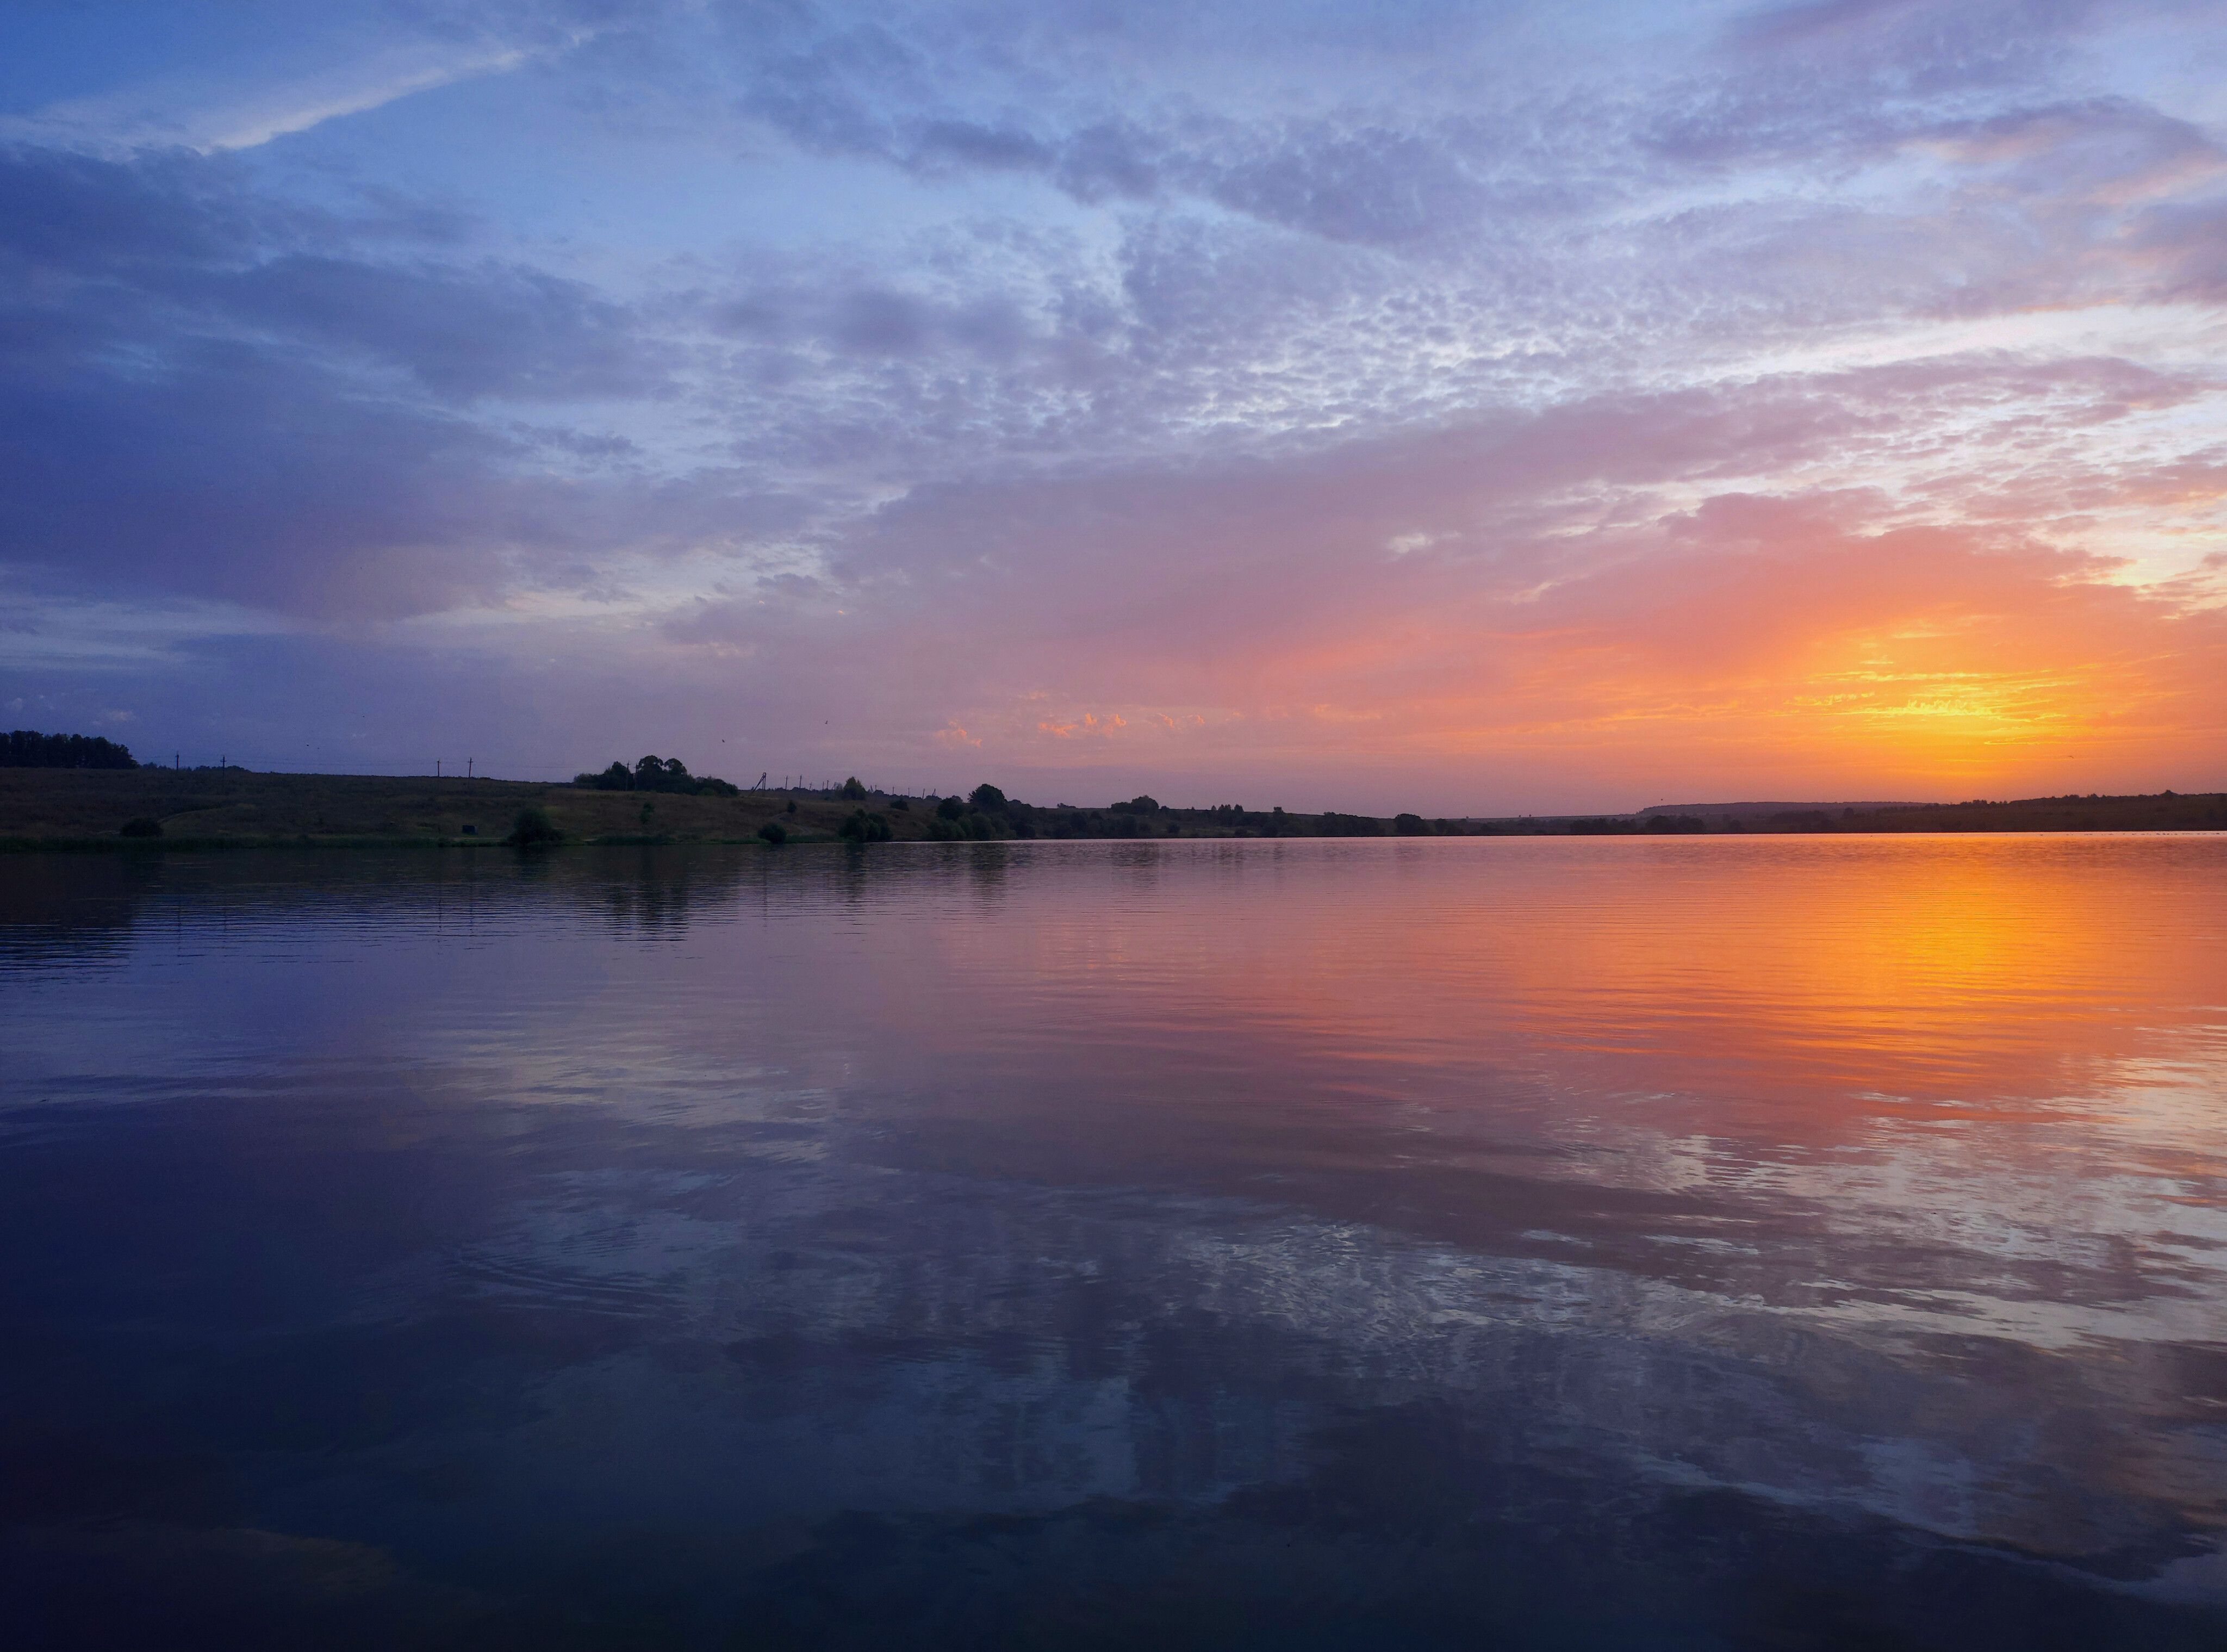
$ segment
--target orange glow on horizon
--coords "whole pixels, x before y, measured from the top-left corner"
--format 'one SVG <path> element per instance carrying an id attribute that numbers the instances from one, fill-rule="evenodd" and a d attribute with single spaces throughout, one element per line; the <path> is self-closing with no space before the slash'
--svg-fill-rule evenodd
<path id="1" fill-rule="evenodd" d="M 1160 676 L 1180 698 L 1131 702 L 1109 698 L 1045 715 L 1040 693 L 1023 709 L 970 714 L 989 752 L 1054 767 L 1120 760 L 1176 774 L 1220 772 L 1240 762 L 1324 768 L 1362 760 L 1391 771 L 1433 762 L 1679 790 L 1699 796 L 1962 796 L 1981 792 L 2205 788 L 2227 768 L 2227 612 L 2181 590 L 2128 587 L 2077 558 L 1976 550 L 1963 536 L 1935 534 L 1709 551 L 1669 568 L 1611 569 L 1535 599 L 1453 602 L 1425 621 L 1429 590 L 1381 594 L 1375 616 L 1340 616 L 1322 634 L 1220 660 L 1172 661 Z"/>

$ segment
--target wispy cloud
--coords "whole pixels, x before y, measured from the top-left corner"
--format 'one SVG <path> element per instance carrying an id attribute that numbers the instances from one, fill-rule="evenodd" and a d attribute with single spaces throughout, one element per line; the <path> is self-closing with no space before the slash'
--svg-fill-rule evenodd
<path id="1" fill-rule="evenodd" d="M 469 694 L 483 750 L 549 754 L 563 724 L 598 749 L 750 740 L 771 769 L 952 755 L 1018 775 L 1097 769 L 1117 790 L 1184 775 L 1312 778 L 1317 800 L 1465 807 L 1621 800 L 1640 776 L 1892 794 L 1943 786 L 2227 782 L 2216 561 L 2227 534 L 2226 137 L 2148 94 L 2147 57 L 2105 9 L 1921 0 L 1619 15 L 1590 8 L 1249 9 L 1020 3 L 512 6 L 500 0 L 416 0 L 344 56 L 308 46 L 99 92 L 16 124 L 0 175 L 0 564 L 78 603 L 96 653 L 132 604 L 230 603 L 271 618 L 284 637 L 159 643 L 143 662 L 150 702 L 194 660 L 237 660 L 331 691 L 282 697 L 306 724 L 337 692 L 415 705 L 424 679 L 534 687 Z M 440 86 L 443 141 L 395 157 L 348 134 L 250 151 Z M 67 605 L 9 692 L 46 692 L 69 671 Z M 2187 13 L 2173 24 L 2181 61 L 2227 54 L 2227 29 Z"/>
<path id="2" fill-rule="evenodd" d="M 205 154 L 248 150 L 350 116 L 369 112 L 421 92 L 507 73 L 554 57 L 589 37 L 579 32 L 554 45 L 520 46 L 491 43 L 391 50 L 297 77 L 270 82 L 226 82 L 206 78 L 161 80 L 51 105 L 0 124 L 0 137 L 35 143 L 57 144 L 113 154 L 154 147 L 178 147 Z"/>

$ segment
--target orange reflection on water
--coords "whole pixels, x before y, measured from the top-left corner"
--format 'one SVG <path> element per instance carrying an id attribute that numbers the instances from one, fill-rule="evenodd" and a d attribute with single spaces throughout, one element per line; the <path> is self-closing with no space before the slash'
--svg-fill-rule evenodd
<path id="1" fill-rule="evenodd" d="M 1612 1462 L 1598 1503 L 1639 1485 L 1763 1491 L 1769 1509 L 1854 1508 L 1909 1529 L 2057 1557 L 2192 1554 L 2227 1528 L 2217 1441 L 2218 1351 L 2227 1334 L 2227 839 L 1713 839 L 903 845 L 858 855 L 667 851 L 427 863 L 349 881 L 297 856 L 39 864 L 93 891 L 57 936 L 34 937 L 6 1021 L 11 1058 L 43 1098 L 123 1120 L 81 1156 L 88 1181 L 169 1109 L 284 1197 L 283 1224 L 325 1220 L 329 1201 L 298 1198 L 301 1169 L 393 1153 L 398 1228 L 416 1235 L 424 1187 L 510 1188 L 501 1223 L 377 1281 L 418 1278 L 574 1311 L 670 1302 L 669 1346 L 757 1329 L 681 1371 L 800 1368 L 807 1347 L 850 1350 L 826 1413 L 852 1438 L 860 1380 L 905 1394 L 877 1447 L 941 1491 L 970 1470 L 948 1398 L 980 1394 L 980 1468 L 1005 1496 L 1023 1414 L 1038 1460 L 1111 1442 L 1099 1491 L 1126 1496 L 1171 1385 L 1220 1417 L 1234 1380 L 1267 1397 L 1310 1363 L 1369 1406 L 1494 1417 L 1513 1461 L 1588 1439 Z M 914 1381 L 929 1359 L 965 1373 L 924 1411 Z M 692 1387 L 675 1436 L 698 1451 L 707 1408 Z"/>
<path id="2" fill-rule="evenodd" d="M 1181 845 L 1120 852 L 1005 849 L 976 864 L 971 893 L 876 953 L 868 1033 L 928 1142 L 1020 1177 L 1184 1183 L 1502 1249 L 1580 1243 L 1597 1259 L 1720 1289 L 1931 1323 L 1980 1321 L 2043 1344 L 2083 1335 L 2227 1335 L 2216 1256 L 2227 1243 L 2227 839 L 1950 838 L 1884 839 L 1503 840 Z"/>
<path id="3" fill-rule="evenodd" d="M 1254 1033 L 1340 1060 L 1424 1067 L 1552 1060 L 1616 1092 L 1691 1092 L 1720 1105 L 1852 1093 L 1980 1104 L 2078 1092 L 2102 1063 L 2216 1061 L 2227 994 L 2227 839 L 1935 838 L 1640 841 L 1541 839 L 1177 846 L 1075 878 L 1020 879 L 968 922 L 942 922 L 876 971 L 896 1010 L 911 1005 L 930 1041 L 960 1045 L 1010 1024 L 998 1006 L 1019 1002 L 1045 1036 L 1109 1032 L 1119 1043 L 1165 1028 Z"/>

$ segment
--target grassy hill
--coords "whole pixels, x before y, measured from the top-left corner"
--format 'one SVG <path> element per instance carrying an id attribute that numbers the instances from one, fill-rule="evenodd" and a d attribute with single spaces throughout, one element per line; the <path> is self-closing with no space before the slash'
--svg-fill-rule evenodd
<path id="1" fill-rule="evenodd" d="M 806 799 L 790 816 L 782 800 L 756 793 L 734 798 L 603 792 L 565 785 L 503 781 L 249 773 L 243 770 L 83 770 L 0 769 L 0 837 L 17 840 L 113 841 L 127 820 L 147 817 L 161 824 L 164 841 L 496 842 L 507 833 L 520 809 L 539 807 L 571 840 L 648 835 L 705 839 L 751 838 L 761 823 L 778 816 L 803 836 L 832 835 L 853 806 Z"/>
<path id="2" fill-rule="evenodd" d="M 861 809 L 881 820 L 892 839 L 964 839 L 1624 834 L 1680 828 L 1710 832 L 1867 832 L 2227 830 L 2227 794 L 2072 797 L 1861 809 L 1847 806 L 1791 805 L 1763 817 L 1600 817 L 1488 821 L 1426 820 L 1218 808 L 1193 810 L 1139 807 L 968 808 L 941 820 L 933 800 L 874 794 L 850 800 L 821 792 L 746 792 L 731 796 L 600 790 L 567 784 L 474 779 L 260 774 L 240 770 L 0 769 L 0 846 L 121 845 L 126 822 L 155 820 L 169 846 L 258 843 L 494 845 L 501 841 L 521 808 L 541 808 L 568 841 L 755 841 L 761 825 L 776 820 L 794 841 L 831 840 Z"/>
<path id="3" fill-rule="evenodd" d="M 0 847 L 93 846 L 151 841 L 174 846 L 264 843 L 489 845 L 501 842 L 520 809 L 540 808 L 569 842 L 755 841 L 761 825 L 777 821 L 794 842 L 831 840 L 861 811 L 877 819 L 890 839 L 1378 835 L 1401 829 L 1394 822 L 1341 814 L 1301 815 L 1235 809 L 1174 810 L 1123 804 L 1103 808 L 997 807 L 940 818 L 935 800 L 873 794 L 850 799 L 820 791 L 745 792 L 731 796 L 600 789 L 570 784 L 475 779 L 266 774 L 242 770 L 0 769 Z M 157 822 L 163 835 L 149 841 L 123 837 L 124 825 L 141 819 Z M 1414 817 L 1403 817 L 1408 829 L 1431 829 Z M 1462 831 L 1455 822 L 1438 822 L 1436 829 Z"/>

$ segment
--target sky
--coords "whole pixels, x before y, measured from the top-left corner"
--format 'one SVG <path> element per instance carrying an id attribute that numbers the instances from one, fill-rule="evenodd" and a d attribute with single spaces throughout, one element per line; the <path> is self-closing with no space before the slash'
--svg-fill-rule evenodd
<path id="1" fill-rule="evenodd" d="M 954 0 L 954 3 L 575 0 L 0 4 L 0 721 L 120 738 L 142 755 L 272 769 L 558 777 L 654 751 L 748 784 L 762 771 L 950 792 L 990 778 L 1026 800 L 1514 813 L 1738 799 L 1951 799 L 2227 787 L 2227 11 L 2206 3 L 1835 0 L 1792 5 Z"/>

